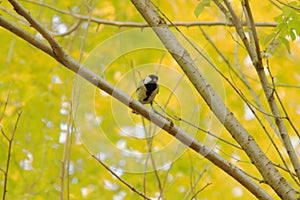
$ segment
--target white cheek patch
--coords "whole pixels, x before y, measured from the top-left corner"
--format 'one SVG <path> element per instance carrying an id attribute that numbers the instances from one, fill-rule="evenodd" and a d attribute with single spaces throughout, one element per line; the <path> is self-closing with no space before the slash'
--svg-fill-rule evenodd
<path id="1" fill-rule="evenodd" d="M 152 79 L 148 76 L 144 79 L 144 84 L 148 84 Z"/>

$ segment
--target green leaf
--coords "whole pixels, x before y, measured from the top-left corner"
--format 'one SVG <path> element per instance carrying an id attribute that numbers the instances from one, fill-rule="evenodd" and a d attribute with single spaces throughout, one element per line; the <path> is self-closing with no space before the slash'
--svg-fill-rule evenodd
<path id="1" fill-rule="evenodd" d="M 199 2 L 194 11 L 195 16 L 197 17 L 203 12 L 204 8 L 210 6 L 210 0 L 203 0 Z"/>
<path id="2" fill-rule="evenodd" d="M 281 15 L 274 17 L 274 21 L 280 23 L 283 21 L 284 17 L 282 14 Z"/>
<path id="3" fill-rule="evenodd" d="M 296 38 L 296 37 L 295 33 L 293 29 L 290 29 L 289 31 L 289 35 L 291 38 L 293 42 Z"/>
<path id="4" fill-rule="evenodd" d="M 295 35 L 296 33 L 299 37 L 300 33 L 300 25 L 299 27 L 300 21 L 300 15 L 297 16 L 291 19 L 288 25 L 289 25 L 289 28 L 294 30 L 295 31 L 296 31 Z"/>
<path id="5" fill-rule="evenodd" d="M 283 6 L 282 8 L 283 14 L 286 18 L 287 17 L 291 15 L 293 11 L 290 7 L 286 6 Z"/>
<path id="6" fill-rule="evenodd" d="M 289 41 L 285 38 L 284 37 L 280 37 L 279 40 L 282 44 L 284 44 L 289 54 L 291 53 Z"/>

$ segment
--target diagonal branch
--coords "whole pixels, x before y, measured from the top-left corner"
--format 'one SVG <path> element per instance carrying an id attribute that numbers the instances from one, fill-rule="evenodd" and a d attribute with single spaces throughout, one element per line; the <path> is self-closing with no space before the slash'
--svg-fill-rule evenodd
<path id="1" fill-rule="evenodd" d="M 150 198 L 144 194 L 128 183 L 119 176 L 103 162 L 101 161 L 100 156 L 93 155 L 93 154 L 89 152 L 90 155 L 97 161 L 107 170 L 116 178 L 125 185 L 129 188 L 134 192 L 142 197 L 147 200 L 151 200 L 151 198 Z"/>
<path id="2" fill-rule="evenodd" d="M 6 199 L 7 189 L 8 175 L 10 167 L 11 155 L 12 151 L 12 147 L 14 140 L 15 134 L 17 130 L 18 125 L 22 112 L 23 111 L 19 111 L 18 114 L 14 127 L 12 131 L 12 133 L 10 138 L 7 137 L 6 139 L 7 139 L 9 144 L 8 145 L 8 150 L 7 155 L 6 166 L 5 170 L 1 169 L 1 170 L 4 174 L 3 187 L 3 194 L 2 199 L 4 200 Z"/>
<path id="3" fill-rule="evenodd" d="M 54 55 L 50 46 L 50 45 L 47 44 L 43 42 L 36 37 L 35 37 L 21 28 L 16 24 L 6 19 L 1 15 L 0 16 L 0 26 L 1 26 L 18 36 L 32 45 L 36 47 L 52 57 L 54 56 Z"/>

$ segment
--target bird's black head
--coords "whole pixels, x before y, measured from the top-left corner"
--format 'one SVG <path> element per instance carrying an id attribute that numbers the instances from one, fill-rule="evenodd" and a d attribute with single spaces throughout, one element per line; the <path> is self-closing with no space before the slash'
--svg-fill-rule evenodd
<path id="1" fill-rule="evenodd" d="M 144 84 L 155 83 L 157 83 L 158 79 L 158 76 L 154 75 L 155 74 L 151 74 L 147 76 L 144 80 Z"/>

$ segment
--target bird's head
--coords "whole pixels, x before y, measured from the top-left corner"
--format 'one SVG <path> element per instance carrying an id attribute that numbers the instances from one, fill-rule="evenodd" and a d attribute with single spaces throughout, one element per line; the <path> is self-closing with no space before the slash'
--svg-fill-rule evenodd
<path id="1" fill-rule="evenodd" d="M 155 74 L 151 74 L 147 76 L 144 80 L 144 84 L 155 83 L 157 83 L 158 79 L 158 76 L 154 75 Z"/>

